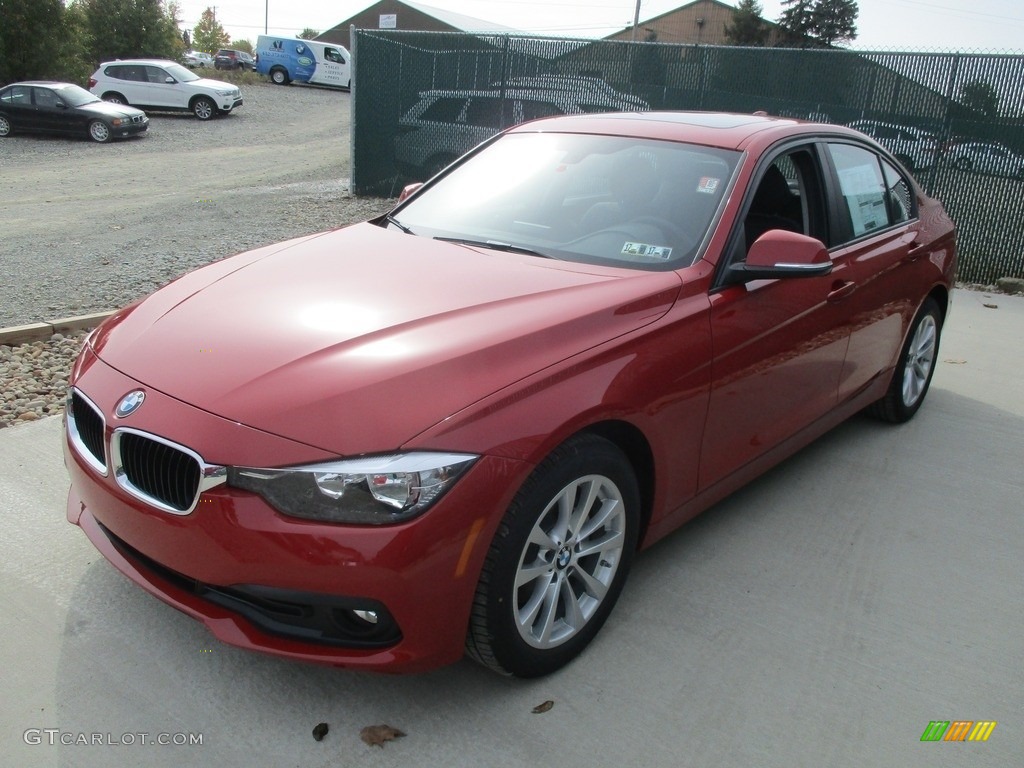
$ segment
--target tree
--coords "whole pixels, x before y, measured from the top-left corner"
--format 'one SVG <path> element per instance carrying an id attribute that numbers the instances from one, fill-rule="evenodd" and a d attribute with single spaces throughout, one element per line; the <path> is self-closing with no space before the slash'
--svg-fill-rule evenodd
<path id="1" fill-rule="evenodd" d="M 813 8 L 811 17 L 813 34 L 822 44 L 830 47 L 837 43 L 852 41 L 856 36 L 856 20 L 859 12 L 856 0 L 818 0 Z"/>
<path id="2" fill-rule="evenodd" d="M 178 30 L 177 7 L 173 2 L 167 8 L 162 0 L 77 0 L 84 12 L 86 26 L 91 38 L 90 52 L 95 61 L 107 61 L 115 58 L 148 57 L 178 59 L 185 48 Z"/>
<path id="3" fill-rule="evenodd" d="M 203 12 L 199 21 L 193 30 L 192 41 L 195 50 L 213 53 L 220 49 L 228 46 L 231 42 L 230 35 L 226 33 L 224 29 L 216 19 L 215 12 L 208 6 Z"/>
<path id="4" fill-rule="evenodd" d="M 859 12 L 856 0 L 781 0 L 785 9 L 777 22 L 786 34 L 785 43 L 799 47 L 831 47 L 837 43 L 852 41 L 856 36 L 856 19 Z"/>
<path id="5" fill-rule="evenodd" d="M 319 31 L 315 30 L 311 28 L 305 28 L 296 36 L 300 39 L 313 40 L 320 34 Z"/>
<path id="6" fill-rule="evenodd" d="M 810 41 L 812 30 L 812 15 L 814 0 L 782 0 L 781 4 L 784 9 L 778 21 L 779 26 L 785 31 L 788 43 L 802 47 L 806 47 Z"/>
<path id="7" fill-rule="evenodd" d="M 999 97 L 993 86 L 985 80 L 976 79 L 965 84 L 960 91 L 960 100 L 964 105 L 989 118 L 998 117 Z"/>
<path id="8" fill-rule="evenodd" d="M 57 76 L 54 52 L 59 51 L 64 43 L 62 34 L 64 9 L 62 0 L 0 0 L 0 85 L 16 81 Z"/>
<path id="9" fill-rule="evenodd" d="M 761 16 L 764 8 L 755 0 L 740 0 L 739 4 L 733 13 L 731 22 L 725 27 L 725 37 L 728 44 L 739 46 L 764 46 L 768 38 L 769 30 Z"/>

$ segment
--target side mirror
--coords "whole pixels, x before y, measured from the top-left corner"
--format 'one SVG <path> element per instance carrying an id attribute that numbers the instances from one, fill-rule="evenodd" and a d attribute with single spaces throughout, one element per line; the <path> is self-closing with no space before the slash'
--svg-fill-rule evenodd
<path id="1" fill-rule="evenodd" d="M 413 195 L 419 188 L 423 186 L 423 182 L 417 182 L 408 185 L 403 188 L 398 199 L 398 203 L 401 203 Z"/>
<path id="2" fill-rule="evenodd" d="M 759 237 L 751 246 L 746 261 L 732 264 L 729 268 L 729 282 L 740 283 L 764 279 L 777 279 L 797 277 L 811 277 L 829 274 L 833 266 L 826 247 L 820 240 L 802 234 L 781 230 L 770 230 Z"/>
<path id="3" fill-rule="evenodd" d="M 175 78 L 171 76 L 167 76 L 165 80 L 165 83 L 169 84 L 173 84 L 176 82 Z"/>

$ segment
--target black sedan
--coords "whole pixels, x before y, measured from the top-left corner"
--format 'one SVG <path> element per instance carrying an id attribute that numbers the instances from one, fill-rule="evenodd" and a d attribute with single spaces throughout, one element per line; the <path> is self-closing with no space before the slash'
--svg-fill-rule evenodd
<path id="1" fill-rule="evenodd" d="M 0 90 L 0 139 L 16 131 L 31 133 L 52 133 L 84 135 L 99 143 L 145 133 L 149 126 L 149 118 L 143 111 L 126 105 L 105 102 L 81 87 L 73 84 L 50 81 L 31 81 L 11 84 Z"/>

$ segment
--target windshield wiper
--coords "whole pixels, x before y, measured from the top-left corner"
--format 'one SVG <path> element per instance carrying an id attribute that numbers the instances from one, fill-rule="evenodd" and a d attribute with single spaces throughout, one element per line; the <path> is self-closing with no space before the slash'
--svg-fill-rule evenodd
<path id="1" fill-rule="evenodd" d="M 408 227 L 403 224 L 389 213 L 384 218 L 386 222 L 393 225 L 405 234 L 414 235 L 416 234 Z"/>
<path id="2" fill-rule="evenodd" d="M 449 242 L 458 244 L 481 247 L 499 251 L 517 253 L 547 258 L 554 258 L 551 256 L 526 247 L 500 241 L 490 240 L 476 240 L 468 238 L 452 237 L 434 237 L 433 239 L 445 242 Z"/>

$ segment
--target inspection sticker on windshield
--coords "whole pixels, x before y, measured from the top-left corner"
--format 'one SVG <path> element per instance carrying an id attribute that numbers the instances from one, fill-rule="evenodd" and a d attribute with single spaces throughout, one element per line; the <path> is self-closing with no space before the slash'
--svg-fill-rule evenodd
<path id="1" fill-rule="evenodd" d="M 711 177 L 702 177 L 699 181 L 696 192 L 700 193 L 709 194 L 714 194 L 720 183 L 720 179 Z"/>
<path id="2" fill-rule="evenodd" d="M 665 260 L 669 259 L 672 251 L 671 247 L 651 245 L 640 243 L 626 242 L 620 253 L 635 256 L 640 256 Z"/>

